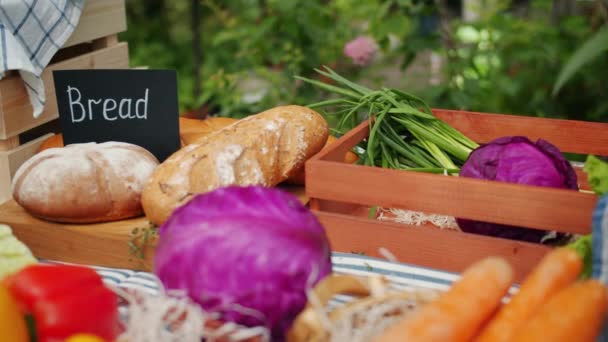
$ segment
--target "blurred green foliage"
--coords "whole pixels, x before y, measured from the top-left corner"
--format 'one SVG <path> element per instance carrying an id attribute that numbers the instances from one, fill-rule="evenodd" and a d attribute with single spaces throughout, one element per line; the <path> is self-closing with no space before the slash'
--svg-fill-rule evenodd
<path id="1" fill-rule="evenodd" d="M 244 0 L 222 1 L 204 0 L 199 2 L 201 14 L 201 42 L 203 58 L 201 62 L 202 90 L 201 96 L 193 96 L 194 81 L 193 72 L 191 17 L 191 1 L 132 0 L 127 2 L 128 29 L 120 38 L 129 42 L 131 65 L 155 68 L 175 68 L 178 73 L 180 111 L 189 111 L 205 105 L 216 115 L 239 117 L 254 113 L 280 104 L 291 103 L 307 103 L 323 96 L 315 89 L 293 79 L 294 75 L 314 75 L 314 68 L 325 64 L 333 66 L 351 77 L 356 77 L 361 70 L 350 63 L 342 54 L 345 43 L 361 34 L 374 35 L 382 47 L 388 48 L 390 34 L 403 38 L 413 34 L 418 13 L 426 7 L 410 1 L 382 1 L 376 0 L 361 2 L 349 0 L 324 1 L 316 0 L 274 0 L 260 1 Z"/>
<path id="2" fill-rule="evenodd" d="M 294 75 L 315 76 L 314 68 L 327 64 L 351 79 L 381 85 L 385 80 L 379 68 L 393 68 L 395 73 L 403 73 L 393 85 L 408 91 L 414 89 L 434 107 L 455 108 L 498 113 L 510 113 L 608 122 L 608 58 L 597 58 L 580 68 L 555 97 L 551 94 L 557 75 L 574 51 L 597 30 L 596 12 L 567 16 L 556 25 L 549 14 L 553 0 L 531 0 L 525 15 L 512 13 L 508 1 L 497 1 L 498 5 L 473 22 L 463 22 L 453 15 L 455 10 L 437 8 L 436 2 L 409 0 L 372 0 L 366 1 L 344 0 L 202 0 L 197 3 L 201 18 L 200 27 L 202 60 L 193 61 L 191 17 L 193 9 L 192 1 L 128 0 L 128 29 L 120 38 L 129 42 L 131 65 L 176 69 L 178 73 L 180 108 L 182 112 L 204 108 L 220 116 L 242 117 L 281 104 L 294 103 L 303 105 L 321 100 L 328 95 L 295 80 Z M 355 66 L 343 53 L 344 44 L 360 35 L 373 36 L 382 50 L 371 66 Z M 431 50 L 444 58 L 440 85 L 428 86 L 428 79 L 405 77 L 419 53 Z M 201 94 L 194 95 L 194 66 L 199 64 L 201 72 Z"/>
<path id="3" fill-rule="evenodd" d="M 585 66 L 553 97 L 552 92 L 558 74 L 575 50 L 594 32 L 587 16 L 573 16 L 563 19 L 559 25 L 551 24 L 551 1 L 532 1 L 530 13 L 526 18 L 503 12 L 491 14 L 471 24 L 459 22 L 453 22 L 454 37 L 459 47 L 456 52 L 457 56 L 450 63 L 447 74 L 448 80 L 427 92 L 427 99 L 436 106 L 467 109 L 487 112 L 525 114 L 539 116 L 608 122 L 608 58 L 599 58 Z"/>

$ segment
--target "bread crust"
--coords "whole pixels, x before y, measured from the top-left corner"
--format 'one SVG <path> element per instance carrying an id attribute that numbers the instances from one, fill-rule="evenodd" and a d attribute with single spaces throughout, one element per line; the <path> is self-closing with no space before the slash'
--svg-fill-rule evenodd
<path id="1" fill-rule="evenodd" d="M 180 127 L 185 127 L 181 134 L 184 145 L 193 143 L 200 139 L 237 121 L 238 119 L 218 117 L 214 117 L 203 120 L 189 119 L 183 119 L 185 120 L 189 120 L 189 122 L 180 123 Z M 303 165 L 299 169 L 290 176 L 285 182 L 286 184 L 299 185 L 305 185 L 305 171 Z M 344 162 L 352 164 L 358 162 L 358 156 L 351 151 L 348 151 L 345 156 Z M 322 150 L 327 148 L 338 139 L 337 138 L 328 134 L 328 138 Z"/>
<path id="2" fill-rule="evenodd" d="M 33 216 L 50 221 L 70 223 L 89 223 L 111 221 L 142 215 L 143 211 L 141 204 L 141 192 L 145 182 L 159 163 L 153 155 L 143 148 L 132 144 L 115 142 L 99 143 L 74 144 L 61 148 L 51 148 L 33 156 L 18 169 L 13 180 L 13 198 Z"/>
<path id="3" fill-rule="evenodd" d="M 299 185 L 305 185 L 305 168 L 301 167 L 285 181 L 286 184 Z M 348 151 L 345 155 L 344 162 L 346 163 L 353 164 L 358 161 L 358 157 L 353 151 Z M 338 140 L 335 136 L 329 135 L 327 141 L 322 150 L 322 151 L 330 147 L 334 142 Z"/>
<path id="4" fill-rule="evenodd" d="M 220 130 L 207 135 L 196 142 L 177 151 L 157 168 L 142 192 L 142 203 L 145 213 L 149 220 L 156 224 L 162 224 L 170 215 L 175 208 L 188 202 L 195 194 L 203 193 L 228 185 L 251 185 L 274 186 L 282 182 L 299 170 L 307 159 L 321 150 L 327 140 L 328 134 L 328 124 L 320 114 L 306 107 L 292 105 L 276 107 L 258 114 L 242 119 Z"/>

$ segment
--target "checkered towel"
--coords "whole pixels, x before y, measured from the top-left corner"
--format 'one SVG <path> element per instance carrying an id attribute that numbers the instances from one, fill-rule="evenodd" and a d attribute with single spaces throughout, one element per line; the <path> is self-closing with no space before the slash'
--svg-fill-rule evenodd
<path id="1" fill-rule="evenodd" d="M 11 70 L 18 70 L 28 92 L 31 104 L 34 110 L 33 114 L 36 118 L 41 114 L 46 100 L 43 81 L 40 77 L 43 71 L 53 56 L 65 43 L 73 32 L 78 23 L 85 0 L 0 0 L 0 79 L 4 76 L 5 72 Z"/>

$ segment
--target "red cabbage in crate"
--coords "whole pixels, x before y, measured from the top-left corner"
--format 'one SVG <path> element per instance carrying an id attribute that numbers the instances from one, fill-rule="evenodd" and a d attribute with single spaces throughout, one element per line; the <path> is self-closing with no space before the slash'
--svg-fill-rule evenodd
<path id="1" fill-rule="evenodd" d="M 578 190 L 577 176 L 571 165 L 554 145 L 540 138 L 535 144 L 526 137 L 520 136 L 512 136 L 499 138 L 489 143 L 482 145 L 471 152 L 467 160 L 460 171 L 460 176 L 521 184 Z M 539 243 L 548 232 L 543 230 L 532 229 L 457 218 L 457 222 L 461 229 L 466 232 L 505 238 Z M 565 234 L 557 234 L 558 239 Z"/>
<path id="2" fill-rule="evenodd" d="M 169 219 L 159 229 L 159 243 L 156 249 L 154 264 L 156 274 L 167 289 L 185 289 L 190 297 L 208 311 L 219 312 L 223 320 L 236 322 L 248 326 L 266 325 L 271 331 L 274 340 L 281 340 L 294 319 L 307 303 L 306 290 L 331 273 L 331 250 L 324 229 L 313 214 L 294 196 L 278 189 L 253 186 L 245 187 L 231 186 L 196 196 L 185 205 L 175 210 Z M 246 313 L 243 308 L 254 310 L 257 314 Z"/>

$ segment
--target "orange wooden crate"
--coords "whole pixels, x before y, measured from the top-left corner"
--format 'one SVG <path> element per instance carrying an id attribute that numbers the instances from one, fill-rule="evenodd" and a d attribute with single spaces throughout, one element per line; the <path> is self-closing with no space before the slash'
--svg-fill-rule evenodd
<path id="1" fill-rule="evenodd" d="M 459 272 L 476 260 L 489 255 L 497 255 L 507 258 L 514 266 L 517 279 L 522 279 L 550 248 L 542 245 L 426 227 L 414 227 L 403 224 L 376 220 L 367 218 L 368 207 L 399 208 L 504 224 L 582 234 L 590 233 L 592 214 L 598 197 L 589 192 L 529 186 L 416 172 L 347 164 L 343 162 L 345 153 L 368 136 L 369 128 L 367 121 L 341 137 L 338 141 L 306 163 L 306 192 L 310 199 L 311 207 L 326 229 L 334 250 L 344 252 L 361 252 L 373 256 L 380 256 L 378 252 L 381 247 L 386 248 L 402 262 L 455 272 Z M 608 155 L 608 124 L 600 123 L 435 109 L 434 114 L 480 144 L 502 136 L 522 135 L 534 140 L 542 138 L 551 142 L 563 152 L 586 154 Z M 586 187 L 586 175 L 579 168 L 577 172 L 582 189 Z"/>

